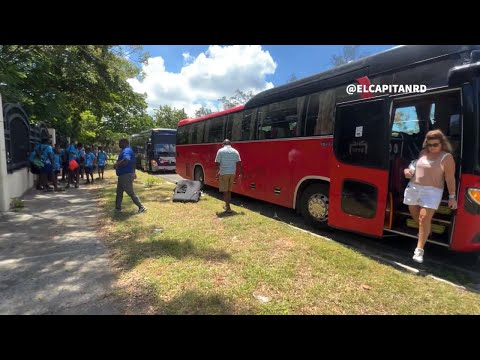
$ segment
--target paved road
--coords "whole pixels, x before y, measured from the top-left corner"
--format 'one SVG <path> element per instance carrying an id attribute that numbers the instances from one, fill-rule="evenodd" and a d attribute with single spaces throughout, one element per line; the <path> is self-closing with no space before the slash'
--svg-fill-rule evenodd
<path id="1" fill-rule="evenodd" d="M 112 286 L 114 277 L 104 245 L 97 237 L 96 233 L 98 214 L 94 189 L 81 185 L 80 189 L 72 188 L 62 193 L 44 193 L 32 190 L 23 197 L 25 206 L 19 213 L 11 212 L 0 214 L 0 314 L 121 314 L 120 304 L 113 294 Z"/>
<path id="2" fill-rule="evenodd" d="M 450 280 L 454 283 L 480 291 L 480 264 L 478 255 L 454 253 L 443 247 L 436 245 L 428 244 L 424 264 L 417 264 L 411 259 L 416 243 L 415 239 L 390 234 L 382 239 L 374 239 L 338 230 L 331 230 L 321 231 L 306 225 L 302 217 L 296 214 L 293 210 L 236 194 L 232 194 L 232 204 L 244 207 L 268 217 L 278 220 L 299 228 L 328 238 L 351 247 L 361 252 L 365 255 L 380 261 L 384 261 L 390 265 L 398 263 L 400 268 L 405 266 L 413 268 L 421 275 L 429 275 Z M 160 174 L 159 176 L 173 183 L 183 178 L 176 174 Z M 217 189 L 206 187 L 205 192 L 209 195 L 221 199 L 221 195 Z"/>

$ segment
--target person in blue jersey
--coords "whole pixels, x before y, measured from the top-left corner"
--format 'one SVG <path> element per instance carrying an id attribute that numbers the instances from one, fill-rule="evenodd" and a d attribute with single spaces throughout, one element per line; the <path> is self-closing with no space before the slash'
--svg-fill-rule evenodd
<path id="1" fill-rule="evenodd" d="M 53 150 L 49 143 L 49 138 L 45 138 L 41 140 L 41 144 L 35 145 L 34 151 L 37 156 L 41 161 L 44 165 L 39 170 L 39 189 L 43 189 L 45 191 L 50 191 L 54 190 L 48 185 L 48 178 L 51 174 L 53 170 Z"/>
<path id="2" fill-rule="evenodd" d="M 126 192 L 138 207 L 138 213 L 144 212 L 147 210 L 143 205 L 133 189 L 133 182 L 136 177 L 135 168 L 136 170 L 136 159 L 133 150 L 130 148 L 128 139 L 123 138 L 119 142 L 120 152 L 117 160 L 113 166 L 118 177 L 115 208 L 116 212 L 121 212 L 122 208 L 123 193 Z"/>
<path id="3" fill-rule="evenodd" d="M 90 184 L 89 176 L 91 180 L 92 185 L 94 181 L 93 176 L 93 170 L 95 163 L 95 156 L 93 152 L 91 151 L 91 147 L 87 147 L 86 150 L 85 158 L 84 163 L 86 178 L 86 184 Z"/>
<path id="4" fill-rule="evenodd" d="M 85 156 L 86 152 L 84 148 L 82 143 L 78 143 L 77 146 L 77 148 L 79 152 L 79 160 L 78 162 L 80 166 L 79 165 L 79 170 L 80 178 L 82 179 L 84 178 L 85 168 Z"/>
<path id="5" fill-rule="evenodd" d="M 232 212 L 230 205 L 232 188 L 235 181 L 236 174 L 243 177 L 243 173 L 240 155 L 238 151 L 232 147 L 229 139 L 225 139 L 223 142 L 223 147 L 218 150 L 215 160 L 216 172 L 216 179 L 219 179 L 219 191 L 224 193 L 225 208 L 225 212 L 230 213 Z M 238 172 L 236 171 L 238 166 Z"/>
<path id="6" fill-rule="evenodd" d="M 104 171 L 106 163 L 107 158 L 107 154 L 100 145 L 98 148 L 97 162 L 98 172 L 98 178 L 96 179 L 104 179 Z"/>
<path id="7" fill-rule="evenodd" d="M 66 150 L 68 154 L 69 174 L 68 178 L 68 182 L 65 188 L 69 188 L 71 183 L 75 181 L 75 188 L 79 188 L 79 166 L 74 169 L 70 168 L 70 163 L 72 160 L 78 163 L 80 162 L 79 157 L 79 152 L 78 148 L 81 147 L 82 144 L 75 145 L 74 141 L 72 141 L 72 143 L 68 146 Z"/>
<path id="8" fill-rule="evenodd" d="M 52 181 L 54 186 L 54 190 L 57 191 L 62 191 L 65 189 L 58 187 L 58 176 L 60 172 L 62 160 L 61 159 L 61 150 L 59 144 L 55 144 L 55 146 L 53 152 L 53 174 Z"/>
<path id="9" fill-rule="evenodd" d="M 66 151 L 66 147 L 65 144 L 61 144 L 60 147 L 59 151 L 60 165 L 62 175 L 61 180 L 62 182 L 66 180 L 66 177 L 68 173 L 68 155 Z"/>

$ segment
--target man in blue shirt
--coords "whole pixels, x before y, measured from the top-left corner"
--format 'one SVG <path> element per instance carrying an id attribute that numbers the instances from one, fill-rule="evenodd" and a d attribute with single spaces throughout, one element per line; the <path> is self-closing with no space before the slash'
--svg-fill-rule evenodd
<path id="1" fill-rule="evenodd" d="M 127 193 L 138 207 L 139 208 L 138 213 L 145 212 L 147 209 L 142 204 L 140 200 L 133 190 L 133 182 L 136 177 L 135 171 L 136 165 L 135 155 L 132 149 L 130 148 L 128 139 L 121 139 L 119 142 L 120 152 L 117 161 L 113 166 L 118 177 L 116 200 L 116 205 L 115 210 L 121 213 L 121 209 L 123 197 L 123 192 Z"/>

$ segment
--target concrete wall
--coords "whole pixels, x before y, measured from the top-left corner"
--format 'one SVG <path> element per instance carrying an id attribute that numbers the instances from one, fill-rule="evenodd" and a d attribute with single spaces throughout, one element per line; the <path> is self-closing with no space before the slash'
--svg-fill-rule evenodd
<path id="1" fill-rule="evenodd" d="M 6 154 L 4 130 L 3 108 L 1 96 L 0 94 L 0 212 L 9 211 L 11 200 L 13 198 L 22 196 L 25 192 L 33 186 L 34 179 L 34 175 L 30 173 L 28 168 L 19 169 L 10 174 L 7 173 Z"/>

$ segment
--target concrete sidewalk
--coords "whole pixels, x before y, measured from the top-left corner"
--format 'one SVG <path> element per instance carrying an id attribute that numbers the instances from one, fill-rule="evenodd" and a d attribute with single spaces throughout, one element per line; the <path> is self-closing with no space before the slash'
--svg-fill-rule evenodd
<path id="1" fill-rule="evenodd" d="M 31 190 L 23 197 L 25 207 L 17 213 L 9 212 L 0 214 L 0 314 L 122 314 L 121 302 L 114 296 L 112 286 L 115 276 L 109 264 L 105 247 L 97 237 L 96 231 L 99 211 L 95 200 L 96 190 L 92 187 L 81 185 L 80 189 L 70 188 L 66 192 L 48 193 Z"/>

